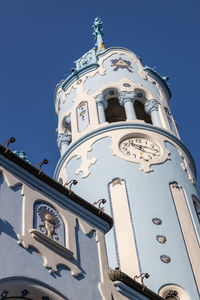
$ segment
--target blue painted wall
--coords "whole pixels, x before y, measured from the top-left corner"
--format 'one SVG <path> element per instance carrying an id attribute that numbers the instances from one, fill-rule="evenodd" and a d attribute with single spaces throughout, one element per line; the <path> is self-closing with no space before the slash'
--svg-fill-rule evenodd
<path id="1" fill-rule="evenodd" d="M 69 299 L 77 300 L 82 298 L 83 299 L 100 300 L 101 298 L 98 288 L 98 284 L 100 281 L 100 276 L 99 261 L 97 249 L 97 243 L 95 237 L 94 232 L 87 235 L 84 234 L 79 226 L 78 220 L 76 226 L 76 237 L 78 261 L 78 266 L 84 273 L 76 278 L 73 277 L 68 269 L 61 267 L 60 266 L 58 274 L 51 274 L 43 265 L 43 258 L 31 248 L 27 251 L 17 243 L 17 234 L 21 234 L 22 228 L 22 199 L 20 186 L 12 189 L 8 187 L 2 175 L 0 178 L 0 242 L 1 246 L 0 257 L 1 261 L 0 276 L 0 280 L 11 277 L 19 277 L 32 278 L 50 286 L 52 288 L 64 295 Z M 83 296 L 83 290 L 84 292 L 84 299 Z"/>
<path id="2" fill-rule="evenodd" d="M 78 194 L 91 203 L 102 198 L 109 200 L 108 185 L 114 178 L 120 178 L 126 180 L 129 199 L 133 220 L 133 224 L 136 234 L 136 239 L 142 271 L 150 273 L 150 277 L 148 280 L 148 287 L 153 290 L 158 292 L 159 288 L 167 282 L 177 284 L 183 287 L 188 292 L 192 299 L 198 299 L 198 295 L 193 276 L 187 252 L 185 246 L 170 190 L 169 183 L 175 181 L 182 186 L 185 192 L 189 207 L 194 216 L 193 220 L 198 232 L 199 224 L 195 212 L 191 197 L 192 193 L 199 198 L 197 187 L 190 182 L 187 173 L 182 169 L 181 164 L 183 161 L 177 149 L 171 143 L 166 143 L 166 146 L 169 150 L 171 159 L 161 164 L 152 166 L 153 172 L 148 173 L 140 172 L 138 164 L 129 162 L 113 155 L 110 146 L 112 140 L 108 137 L 99 140 L 94 143 L 92 149 L 88 154 L 88 158 L 97 157 L 97 162 L 90 167 L 91 173 L 87 178 L 81 178 L 81 175 L 75 175 L 76 169 L 80 166 L 81 162 L 77 157 L 72 158 L 66 165 L 66 173 L 69 179 L 77 179 L 78 183 L 74 188 L 74 192 Z M 113 258 L 113 238 L 110 233 L 110 239 L 108 239 L 108 253 L 110 256 L 111 267 L 116 267 L 117 262 Z M 159 234 L 166 236 L 167 240 L 166 244 L 159 244 L 155 238 Z M 171 258 L 171 262 L 167 265 L 160 260 L 160 255 L 167 255 Z M 157 226 L 151 220 L 156 217 L 162 219 L 162 225 Z M 111 214 L 109 203 L 105 205 L 107 213 Z"/>

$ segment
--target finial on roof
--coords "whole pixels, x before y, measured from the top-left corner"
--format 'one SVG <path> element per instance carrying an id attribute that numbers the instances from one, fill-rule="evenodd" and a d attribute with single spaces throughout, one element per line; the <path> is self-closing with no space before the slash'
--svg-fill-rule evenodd
<path id="1" fill-rule="evenodd" d="M 103 39 L 104 34 L 103 31 L 103 22 L 102 22 L 100 17 L 96 17 L 94 21 L 93 28 L 94 29 L 93 34 L 95 36 L 96 42 L 97 51 L 100 51 L 105 49 L 105 47 Z"/>

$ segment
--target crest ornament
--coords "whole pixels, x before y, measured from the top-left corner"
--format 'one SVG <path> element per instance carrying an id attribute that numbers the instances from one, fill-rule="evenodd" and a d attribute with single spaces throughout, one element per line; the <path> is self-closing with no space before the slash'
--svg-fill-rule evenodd
<path id="1" fill-rule="evenodd" d="M 137 97 L 140 98 L 144 97 L 143 92 L 142 94 L 141 92 L 137 94 Z"/>
<path id="2" fill-rule="evenodd" d="M 130 87 L 132 86 L 128 83 L 124 83 L 123 86 L 126 87 Z"/>
<path id="3" fill-rule="evenodd" d="M 111 67 L 114 67 L 113 71 L 114 69 L 114 71 L 118 71 L 118 69 L 126 69 L 130 72 L 132 73 L 134 71 L 130 70 L 132 69 L 131 62 L 127 60 L 125 60 L 120 57 L 117 59 L 115 59 L 111 60 Z"/>

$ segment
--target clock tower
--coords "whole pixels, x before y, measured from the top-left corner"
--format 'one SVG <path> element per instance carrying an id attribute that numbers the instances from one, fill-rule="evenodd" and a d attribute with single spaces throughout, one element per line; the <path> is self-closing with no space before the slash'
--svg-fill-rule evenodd
<path id="1" fill-rule="evenodd" d="M 163 77 L 152 68 L 142 65 L 141 58 L 129 50 L 121 47 L 112 47 L 106 49 L 103 40 L 103 28 L 100 18 L 96 18 L 93 26 L 96 43 L 95 48 L 90 50 L 75 62 L 76 66 L 71 75 L 57 85 L 55 96 L 55 106 L 58 117 L 58 137 L 57 141 L 61 156 L 55 171 L 55 179 L 64 185 L 72 180 L 77 180 L 78 184 L 73 187 L 73 192 L 79 195 L 92 204 L 100 199 L 107 199 L 104 210 L 113 217 L 114 227 L 107 237 L 107 249 L 111 268 L 117 267 L 131 277 L 136 279 L 142 273 L 149 273 L 150 277 L 145 283 L 148 287 L 166 299 L 187 299 L 198 300 L 200 288 L 200 197 L 196 183 L 196 171 L 193 159 L 189 151 L 180 139 L 176 124 L 170 109 L 170 104 L 171 93 L 167 84 L 167 77 Z"/>

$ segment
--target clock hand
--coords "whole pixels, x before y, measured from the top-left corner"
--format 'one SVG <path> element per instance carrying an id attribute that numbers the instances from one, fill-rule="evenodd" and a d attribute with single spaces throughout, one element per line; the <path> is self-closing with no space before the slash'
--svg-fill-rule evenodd
<path id="1" fill-rule="evenodd" d="M 145 150 L 143 147 L 139 150 L 143 150 L 142 151 L 147 153 L 154 154 L 159 153 L 157 152 L 159 151 L 155 150 L 145 147 L 149 150 L 151 151 L 149 151 Z"/>
<path id="2" fill-rule="evenodd" d="M 154 153 L 158 153 L 158 150 L 156 149 L 152 149 L 146 146 L 139 145 L 135 144 L 132 142 L 130 142 L 131 146 L 132 146 L 137 149 L 147 153 L 153 154 Z M 149 150 L 151 151 L 147 151 L 143 148 L 147 148 Z"/>
<path id="3" fill-rule="evenodd" d="M 140 150 L 142 149 L 142 146 L 140 145 L 135 144 L 132 142 L 130 142 L 131 146 L 132 146 Z"/>
<path id="4" fill-rule="evenodd" d="M 143 151 L 147 152 L 149 152 L 144 149 L 145 148 L 146 148 L 151 151 L 148 153 L 158 153 L 158 150 L 157 149 L 153 149 L 146 146 L 134 144 L 133 142 L 130 142 L 131 145 L 136 148 Z"/>
<path id="5" fill-rule="evenodd" d="M 156 149 L 150 148 L 146 146 L 142 146 L 142 148 L 146 148 L 154 152 L 158 152 L 158 150 Z"/>

